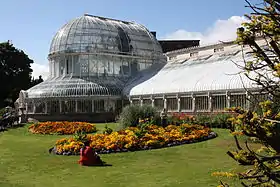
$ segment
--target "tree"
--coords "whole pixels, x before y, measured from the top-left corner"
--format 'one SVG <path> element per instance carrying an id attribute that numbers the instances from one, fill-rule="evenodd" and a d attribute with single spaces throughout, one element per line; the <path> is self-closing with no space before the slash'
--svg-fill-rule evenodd
<path id="1" fill-rule="evenodd" d="M 228 155 L 243 165 L 253 165 L 253 168 L 243 173 L 239 173 L 239 177 L 243 186 L 275 186 L 280 184 L 280 111 L 280 63 L 280 51 L 279 47 L 280 27 L 280 0 L 263 0 L 258 4 L 252 4 L 246 0 L 248 6 L 252 10 L 251 14 L 246 16 L 249 22 L 244 23 L 242 28 L 237 31 L 238 37 L 236 42 L 242 46 L 246 45 L 250 47 L 251 51 L 250 53 L 254 56 L 254 60 L 250 61 L 244 60 L 244 66 L 239 66 L 248 78 L 262 87 L 262 91 L 273 96 L 272 100 L 259 103 L 261 110 L 259 113 L 255 111 L 244 110 L 239 107 L 233 108 L 228 110 L 237 113 L 236 117 L 231 119 L 231 125 L 230 129 L 234 136 L 237 148 L 237 151 L 228 151 Z M 246 141 L 243 148 L 237 138 L 238 133 L 243 134 L 247 137 L 254 137 L 259 143 L 263 145 L 262 149 L 257 151 L 252 149 Z M 265 42 L 265 45 L 261 44 L 259 39 Z M 229 186 L 223 183 L 222 186 Z"/>
<path id="2" fill-rule="evenodd" d="M 0 43 L 0 82 L 1 86 L 0 99 L 0 107 L 3 107 L 6 103 L 4 102 L 8 100 L 13 103 L 18 97 L 20 90 L 24 89 L 28 89 L 30 86 L 32 69 L 31 68 L 31 64 L 34 62 L 21 50 L 17 49 L 9 42 Z"/>
<path id="3" fill-rule="evenodd" d="M 44 81 L 42 78 L 41 74 L 38 79 L 34 79 L 34 76 L 32 79 L 30 85 L 30 87 L 32 87 Z"/>

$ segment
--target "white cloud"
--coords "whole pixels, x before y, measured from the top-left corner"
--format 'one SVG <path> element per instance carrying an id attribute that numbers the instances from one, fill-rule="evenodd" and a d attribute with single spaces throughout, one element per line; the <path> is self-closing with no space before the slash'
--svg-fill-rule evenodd
<path id="1" fill-rule="evenodd" d="M 35 79 L 39 77 L 41 75 L 44 81 L 45 80 L 46 80 L 49 74 L 49 68 L 47 64 L 42 64 L 35 63 L 31 64 L 32 71 L 33 69 L 32 75 Z"/>
<path id="2" fill-rule="evenodd" d="M 245 22 L 246 18 L 242 16 L 233 16 L 226 20 L 218 20 L 210 27 L 203 32 L 192 32 L 181 29 L 174 32 L 166 35 L 166 36 L 162 38 L 167 40 L 170 39 L 177 40 L 175 39 L 188 40 L 198 39 L 200 40 L 200 44 L 215 43 L 222 41 L 234 40 L 236 37 L 236 29 L 241 26 L 241 23 Z"/>

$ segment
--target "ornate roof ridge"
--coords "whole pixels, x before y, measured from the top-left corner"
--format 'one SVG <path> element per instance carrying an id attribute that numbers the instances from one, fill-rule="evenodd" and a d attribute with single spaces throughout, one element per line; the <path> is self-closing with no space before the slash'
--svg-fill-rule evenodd
<path id="1" fill-rule="evenodd" d="M 234 40 L 231 40 L 227 41 L 223 41 L 216 43 L 218 42 L 205 44 L 202 45 L 189 47 L 176 50 L 165 53 L 168 55 L 172 54 L 176 54 L 184 52 L 189 52 L 193 51 L 202 50 L 206 48 L 210 48 L 208 49 L 214 48 L 218 46 L 223 46 L 232 45 L 234 44 Z"/>
<path id="2" fill-rule="evenodd" d="M 136 23 L 131 21 L 127 21 L 111 18 L 99 16 L 88 14 L 84 14 L 84 16 L 87 16 L 97 18 L 102 20 L 106 20 L 107 22 L 107 20 L 121 22 L 127 24 L 134 24 Z"/>

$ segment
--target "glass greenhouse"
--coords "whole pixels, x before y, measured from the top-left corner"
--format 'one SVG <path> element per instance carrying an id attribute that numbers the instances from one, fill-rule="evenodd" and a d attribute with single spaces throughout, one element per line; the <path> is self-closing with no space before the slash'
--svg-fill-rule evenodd
<path id="1" fill-rule="evenodd" d="M 140 72 L 156 64 L 166 64 L 166 58 L 163 54 L 160 45 L 154 36 L 142 25 L 135 23 L 94 16 L 86 14 L 67 23 L 58 31 L 52 40 L 48 57 L 50 74 L 47 80 L 21 93 L 20 95 L 26 104 L 26 111 L 29 115 L 37 118 L 40 120 L 50 120 L 54 118 L 64 120 L 71 118 L 76 119 L 88 117 L 90 119 L 101 120 L 105 119 L 112 120 L 125 104 L 127 100 L 123 95 L 122 91 L 127 81 L 131 79 Z"/>
<path id="2" fill-rule="evenodd" d="M 253 57 L 245 53 L 248 48 L 243 49 L 232 42 L 189 48 L 163 53 L 160 45 L 154 35 L 143 26 L 136 23 L 94 16 L 86 14 L 67 23 L 57 32 L 52 41 L 48 58 L 50 74 L 47 80 L 25 91 L 21 91 L 17 104 L 20 108 L 25 108 L 25 112 L 30 116 L 40 120 L 68 120 L 107 121 L 114 120 L 115 116 L 119 114 L 125 104 L 134 104 L 138 105 L 149 104 L 159 109 L 166 108 L 168 112 L 184 112 L 189 113 L 204 112 L 224 112 L 225 107 L 239 106 L 247 108 L 252 107 L 257 101 L 265 99 L 269 96 L 259 92 L 260 88 L 255 85 L 242 74 L 237 73 L 241 70 L 235 65 L 244 61 L 243 57 L 247 60 Z"/>
<path id="3" fill-rule="evenodd" d="M 253 57 L 248 52 L 250 51 L 249 47 L 242 48 L 232 42 L 228 42 L 223 44 L 216 44 L 183 49 L 166 53 L 168 57 L 168 62 L 165 66 L 155 73 L 156 70 L 148 72 L 145 76 L 141 76 L 133 81 L 133 86 L 126 87 L 124 91 L 129 97 L 131 104 L 149 104 L 160 109 L 166 108 L 168 112 L 201 113 L 224 112 L 226 108 L 239 106 L 248 109 L 256 109 L 258 102 L 269 98 L 268 94 L 261 92 L 261 88 L 254 84 L 251 80 L 247 78 L 237 65 L 244 65 L 244 60 L 252 60 Z M 258 41 L 261 43 L 264 41 Z"/>

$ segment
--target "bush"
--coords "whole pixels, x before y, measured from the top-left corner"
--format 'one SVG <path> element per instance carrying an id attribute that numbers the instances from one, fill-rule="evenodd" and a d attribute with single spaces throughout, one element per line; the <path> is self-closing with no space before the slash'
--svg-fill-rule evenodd
<path id="1" fill-rule="evenodd" d="M 157 111 L 157 109 L 149 105 L 145 105 L 141 106 L 137 105 L 129 105 L 125 107 L 120 115 L 120 116 L 119 122 L 121 129 L 129 127 L 135 127 L 139 124 L 139 120 L 142 119 L 149 119 L 151 120 L 153 124 L 159 124 L 159 118 L 160 120 L 159 114 Z"/>
<path id="2" fill-rule="evenodd" d="M 6 113 L 6 109 L 5 108 L 1 108 L 0 111 L 0 120 L 5 113 Z"/>
<path id="3" fill-rule="evenodd" d="M 232 115 L 227 113 L 218 113 L 220 114 L 206 115 L 200 114 L 196 116 L 195 117 L 194 123 L 197 124 L 209 126 L 212 128 L 227 128 L 230 122 L 227 120 L 232 117 Z"/>
<path id="4" fill-rule="evenodd" d="M 216 128 L 227 128 L 230 122 L 227 120 L 232 117 L 232 114 L 227 113 L 211 114 L 213 115 L 198 114 L 194 116 L 188 114 L 180 113 L 175 113 L 170 116 L 168 116 L 168 124 L 174 125 L 187 124 L 196 124 L 208 126 Z"/>
<path id="5" fill-rule="evenodd" d="M 221 114 L 217 114 L 212 117 L 211 127 L 213 127 L 218 128 L 216 127 L 224 128 L 228 128 L 228 125 L 231 123 L 227 120 L 233 116 L 231 114 L 223 113 L 219 113 Z"/>
<path id="6" fill-rule="evenodd" d="M 113 131 L 113 129 L 108 127 L 106 123 L 105 128 L 103 131 L 103 134 L 111 134 Z"/>

